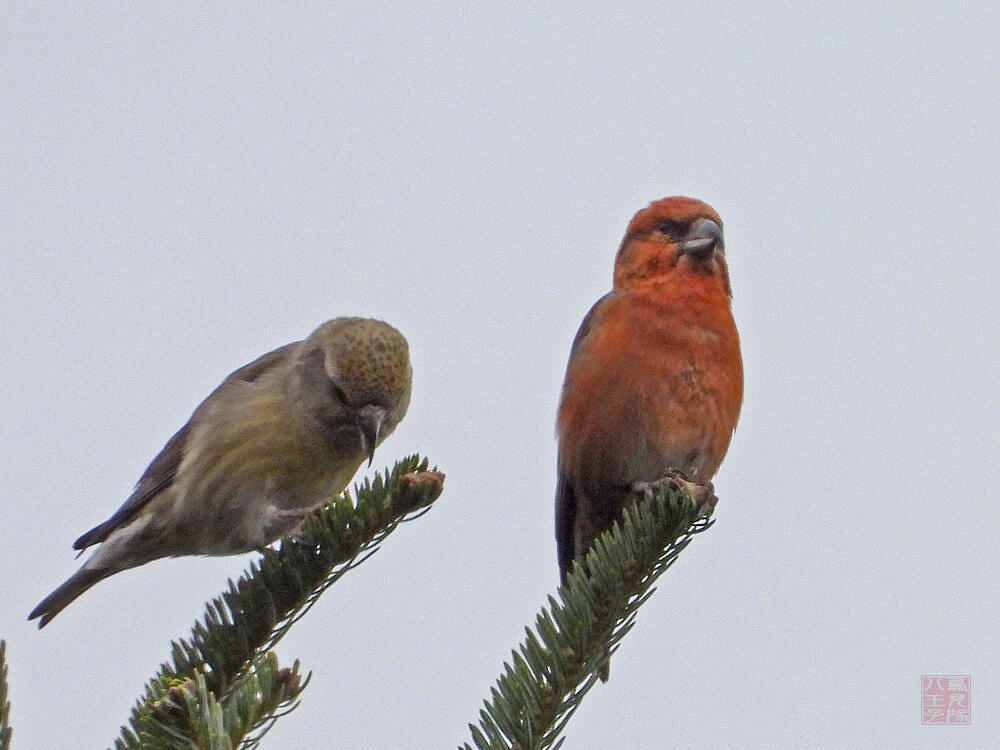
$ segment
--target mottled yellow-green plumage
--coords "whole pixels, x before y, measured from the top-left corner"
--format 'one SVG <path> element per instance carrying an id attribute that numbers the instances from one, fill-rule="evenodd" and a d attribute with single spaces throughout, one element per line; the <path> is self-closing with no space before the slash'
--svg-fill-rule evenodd
<path id="1" fill-rule="evenodd" d="M 132 495 L 110 519 L 82 535 L 73 546 L 78 549 L 101 544 L 83 567 L 34 609 L 28 619 L 40 618 L 40 628 L 91 585 L 114 573 L 164 556 L 233 554 L 258 549 L 293 531 L 305 515 L 343 490 L 366 458 L 370 461 L 375 447 L 393 431 L 408 409 L 412 376 L 406 339 L 394 328 L 381 321 L 359 318 L 338 318 L 322 324 L 307 339 L 278 348 L 234 372 L 199 405 L 188 422 L 175 434 L 146 470 Z"/>
<path id="2" fill-rule="evenodd" d="M 401 335 L 389 335 L 380 321 L 358 318 L 341 318 L 322 325 L 313 335 L 326 343 L 331 354 L 331 367 L 345 389 L 363 398 L 363 394 L 370 395 L 408 390 L 411 375 L 407 342 Z"/>

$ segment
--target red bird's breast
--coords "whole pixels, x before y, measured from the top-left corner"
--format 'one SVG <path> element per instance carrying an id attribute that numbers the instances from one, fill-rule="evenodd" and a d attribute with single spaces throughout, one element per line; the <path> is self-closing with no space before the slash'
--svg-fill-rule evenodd
<path id="1" fill-rule="evenodd" d="M 625 486 L 637 481 L 654 481 L 671 468 L 682 470 L 693 482 L 708 482 L 723 460 L 738 418 L 742 399 L 742 367 L 738 336 L 727 296 L 711 284 L 687 277 L 679 284 L 668 281 L 636 290 L 614 291 L 603 298 L 594 306 L 576 342 L 568 370 L 557 422 L 560 444 L 560 470 L 578 481 L 578 489 L 589 495 L 611 485 Z"/>

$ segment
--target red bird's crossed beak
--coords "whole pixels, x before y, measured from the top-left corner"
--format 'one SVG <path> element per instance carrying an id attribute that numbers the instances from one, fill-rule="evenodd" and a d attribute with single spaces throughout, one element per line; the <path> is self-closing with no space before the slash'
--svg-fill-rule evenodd
<path id="1" fill-rule="evenodd" d="M 678 244 L 678 255 L 689 255 L 700 260 L 704 260 L 713 254 L 717 248 L 724 248 L 723 232 L 721 226 L 711 219 L 703 218 L 694 223 L 684 240 Z"/>

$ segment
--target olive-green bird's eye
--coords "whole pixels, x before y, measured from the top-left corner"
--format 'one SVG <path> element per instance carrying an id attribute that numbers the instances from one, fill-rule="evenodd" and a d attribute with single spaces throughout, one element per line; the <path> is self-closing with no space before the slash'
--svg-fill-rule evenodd
<path id="1" fill-rule="evenodd" d="M 344 404 L 346 404 L 348 400 L 347 396 L 343 389 L 339 385 L 332 381 L 329 381 L 329 390 L 334 399 Z"/>

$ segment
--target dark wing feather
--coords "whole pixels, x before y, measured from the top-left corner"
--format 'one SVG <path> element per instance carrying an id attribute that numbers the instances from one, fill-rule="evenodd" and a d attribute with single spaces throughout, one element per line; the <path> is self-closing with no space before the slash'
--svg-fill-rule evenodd
<path id="1" fill-rule="evenodd" d="M 610 299 L 618 295 L 618 292 L 613 291 L 604 295 L 594 303 L 583 319 L 573 341 L 570 354 L 570 363 L 582 342 L 590 332 L 593 324 L 593 320 L 598 313 L 598 310 Z"/>
<path id="2" fill-rule="evenodd" d="M 567 576 L 572 570 L 577 553 L 576 546 L 576 532 L 577 500 L 574 489 L 569 477 L 563 472 L 560 461 L 560 466 L 557 481 L 555 504 L 555 530 L 558 561 L 562 582 Z M 600 299 L 593 305 L 584 318 L 574 338 L 567 368 L 567 381 L 574 356 L 591 329 L 596 312 L 605 300 L 616 292 L 611 292 Z"/>
<path id="3" fill-rule="evenodd" d="M 193 417 L 179 431 L 172 436 L 144 472 L 128 500 L 106 521 L 80 536 L 73 544 L 74 549 L 81 550 L 105 540 L 112 532 L 131 521 L 149 501 L 172 484 L 184 456 L 186 444 L 192 430 Z M 230 374 L 202 403 L 209 400 L 223 387 L 234 382 L 253 382 L 270 370 L 286 361 L 299 342 L 293 342 L 267 353 Z"/>
<path id="4" fill-rule="evenodd" d="M 566 578 L 573 568 L 574 561 L 576 557 L 575 538 L 576 500 L 574 490 L 567 477 L 560 472 L 557 482 L 555 505 L 555 530 L 557 546 L 558 563 L 562 582 L 565 582 Z"/>

